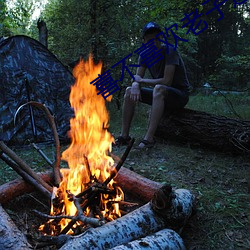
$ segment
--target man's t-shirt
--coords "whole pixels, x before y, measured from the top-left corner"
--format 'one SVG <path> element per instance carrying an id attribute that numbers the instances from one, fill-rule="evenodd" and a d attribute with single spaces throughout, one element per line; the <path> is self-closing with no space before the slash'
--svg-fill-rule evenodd
<path id="1" fill-rule="evenodd" d="M 164 77 L 164 73 L 165 65 L 176 65 L 173 79 L 171 87 L 173 87 L 181 90 L 188 91 L 190 90 L 190 84 L 188 80 L 186 71 L 184 63 L 178 51 L 174 50 L 173 46 L 168 48 L 168 54 L 166 46 L 162 46 L 162 50 L 161 53 L 164 59 L 160 60 L 148 68 L 146 64 L 141 62 L 143 62 L 143 58 L 139 55 L 139 64 L 149 69 L 149 71 L 153 79 L 162 78 Z"/>

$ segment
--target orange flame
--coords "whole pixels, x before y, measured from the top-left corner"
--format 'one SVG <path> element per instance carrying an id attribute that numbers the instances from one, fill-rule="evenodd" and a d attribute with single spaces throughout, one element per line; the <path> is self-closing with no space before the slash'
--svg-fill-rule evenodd
<path id="1" fill-rule="evenodd" d="M 69 133 L 72 140 L 71 145 L 62 154 L 62 159 L 68 162 L 70 171 L 62 171 L 63 179 L 59 188 L 63 194 L 63 200 L 65 205 L 63 213 L 67 215 L 75 216 L 77 210 L 73 202 L 68 201 L 67 192 L 68 189 L 72 194 L 77 195 L 87 188 L 87 184 L 91 183 L 91 177 L 94 177 L 98 182 L 103 183 L 109 176 L 114 167 L 114 161 L 108 154 L 111 150 L 111 146 L 114 139 L 108 131 L 109 121 L 109 115 L 105 105 L 105 100 L 101 95 L 97 95 L 96 87 L 90 84 L 90 82 L 96 79 L 101 72 L 102 67 L 102 63 L 95 65 L 91 55 L 87 61 L 80 60 L 79 64 L 74 69 L 73 74 L 76 80 L 74 85 L 72 86 L 70 96 L 70 102 L 73 109 L 74 109 L 75 115 L 70 121 L 71 129 Z M 116 199 L 123 200 L 123 192 L 119 189 Z M 116 203 L 114 206 L 114 213 L 120 215 L 119 208 Z M 103 207 L 106 208 L 105 195 L 103 195 L 101 199 L 103 203 Z M 64 225 L 60 225 L 62 230 L 68 223 L 67 220 L 63 220 Z M 110 96 L 107 101 L 111 101 L 112 96 Z M 112 180 L 108 186 L 112 186 L 113 182 Z M 87 158 L 88 164 L 85 163 Z M 105 213 L 105 209 L 101 213 Z"/>

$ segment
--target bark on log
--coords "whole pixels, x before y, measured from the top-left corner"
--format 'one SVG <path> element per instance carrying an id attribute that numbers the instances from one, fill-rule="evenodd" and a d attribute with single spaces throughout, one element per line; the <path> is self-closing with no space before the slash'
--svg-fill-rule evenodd
<path id="1" fill-rule="evenodd" d="M 192 214 L 192 208 L 194 204 L 194 196 L 187 190 L 182 189 L 177 192 L 174 192 L 175 198 L 168 200 L 171 198 L 170 193 L 166 194 L 164 189 L 161 189 L 157 192 L 152 201 L 124 216 L 97 228 L 92 228 L 80 235 L 71 238 L 60 248 L 61 250 L 80 249 L 92 250 L 97 249 L 109 249 L 119 245 L 124 244 L 159 231 L 167 227 L 177 226 L 171 222 L 178 222 L 178 224 L 182 226 Z M 174 220 L 171 219 L 173 215 Z"/>
<path id="2" fill-rule="evenodd" d="M 138 174 L 124 167 L 122 167 L 118 173 L 114 180 L 115 180 L 125 193 L 125 196 L 127 192 L 128 193 L 132 195 L 139 200 L 144 203 L 148 202 L 152 199 L 154 194 L 154 193 L 163 185 L 158 182 L 153 181 Z"/>
<path id="3" fill-rule="evenodd" d="M 87 231 L 83 234 L 74 237 L 69 240 L 62 246 L 61 250 L 79 249 L 92 250 L 109 249 L 116 246 L 116 245 L 126 243 L 141 237 L 143 237 L 154 232 L 156 232 L 165 227 L 165 223 L 151 208 L 150 202 L 136 210 L 124 216 L 106 224 L 101 227 L 96 228 L 92 228 Z"/>
<path id="4" fill-rule="evenodd" d="M 24 236 L 17 228 L 11 219 L 5 211 L 0 204 L 0 249 L 5 250 L 23 250 L 32 249 L 27 240 Z"/>
<path id="5" fill-rule="evenodd" d="M 173 140 L 197 145 L 198 144 L 202 145 L 208 148 L 215 149 L 226 152 L 249 153 L 250 151 L 250 121 L 246 121 L 214 115 L 203 112 L 186 109 L 184 109 L 174 113 L 163 117 L 158 127 L 155 136 L 168 140 Z"/>
<path id="6" fill-rule="evenodd" d="M 182 239 L 176 232 L 170 229 L 163 229 L 154 234 L 139 239 L 122 245 L 117 246 L 111 249 L 112 250 L 146 250 L 144 249 L 151 250 L 166 250 L 164 249 L 173 250 L 184 250 L 186 249 Z"/>

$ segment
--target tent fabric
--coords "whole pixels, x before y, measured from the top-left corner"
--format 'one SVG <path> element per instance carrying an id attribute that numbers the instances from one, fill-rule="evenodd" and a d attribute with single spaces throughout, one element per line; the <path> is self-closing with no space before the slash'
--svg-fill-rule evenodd
<path id="1" fill-rule="evenodd" d="M 15 114 L 19 107 L 29 101 L 35 101 L 43 104 L 49 109 L 55 120 L 60 141 L 67 140 L 67 132 L 70 127 L 70 119 L 74 114 L 69 102 L 70 87 L 74 82 L 74 78 L 71 73 L 46 47 L 36 40 L 29 37 L 20 35 L 21 36 L 15 36 L 0 40 L 0 139 L 11 144 L 23 144 L 29 142 L 45 142 L 53 139 L 53 134 L 45 113 L 37 108 L 26 105 L 18 113 L 14 124 L 14 120 Z"/>

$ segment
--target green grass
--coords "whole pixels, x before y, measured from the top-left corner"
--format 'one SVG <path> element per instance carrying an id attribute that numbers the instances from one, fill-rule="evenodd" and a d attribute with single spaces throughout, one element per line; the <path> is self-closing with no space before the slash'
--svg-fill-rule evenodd
<path id="1" fill-rule="evenodd" d="M 132 169 L 136 172 L 148 178 L 158 182 L 171 184 L 175 188 L 186 188 L 194 192 L 198 200 L 197 213 L 188 223 L 181 235 L 185 242 L 188 249 L 213 249 L 217 250 L 226 249 L 250 249 L 249 227 L 250 209 L 249 196 L 250 186 L 249 182 L 250 172 L 250 157 L 235 155 L 212 151 L 201 147 L 184 144 L 179 144 L 172 141 L 168 141 L 158 140 L 155 148 L 145 151 L 140 151 L 132 149 L 124 165 L 126 167 Z M 225 98 L 220 96 L 191 96 L 190 101 L 187 107 L 192 109 L 199 110 L 214 114 L 237 118 L 225 102 Z M 131 135 L 137 139 L 136 143 L 144 136 L 148 123 L 148 115 L 149 107 L 143 104 L 139 104 L 132 124 Z M 34 149 L 28 148 L 14 148 L 15 152 L 25 160 L 36 171 L 43 171 L 48 169 L 46 162 L 42 159 Z M 250 115 L 249 104 L 250 100 L 249 96 L 243 97 L 231 96 L 230 101 L 238 115 L 246 120 L 250 120 Z M 121 117 L 121 110 L 117 110 L 113 103 L 107 104 L 110 112 L 110 131 L 115 137 L 120 133 Z M 0 162 L 0 184 L 2 184 L 18 177 L 11 168 L 2 162 Z M 44 146 L 43 149 L 52 160 L 55 154 L 53 146 Z M 119 156 L 121 156 L 126 148 L 114 148 L 113 153 Z"/>
<path id="2" fill-rule="evenodd" d="M 200 94 L 193 96 L 190 97 L 190 100 L 187 106 L 187 108 L 206 112 L 211 113 L 217 115 L 221 115 L 232 118 L 239 118 L 243 120 L 250 120 L 250 96 L 246 95 L 226 95 L 222 96 L 222 95 L 213 96 L 213 95 L 208 96 L 198 95 Z"/>
<path id="3" fill-rule="evenodd" d="M 138 173 L 150 179 L 163 183 L 168 183 L 177 188 L 186 188 L 192 190 L 196 195 L 198 199 L 198 204 L 197 213 L 191 220 L 182 234 L 182 236 L 189 249 L 250 249 L 249 226 L 250 209 L 249 196 L 250 186 L 249 182 L 250 176 L 250 157 L 229 154 L 207 150 L 201 147 L 179 144 L 172 141 L 158 141 L 154 149 L 144 151 L 132 150 L 128 158 L 125 163 L 125 167 L 132 168 Z M 244 120 L 250 120 L 250 111 L 249 107 L 250 101 L 250 96 L 227 96 L 227 100 L 222 96 L 198 96 L 191 96 L 187 108 L 238 119 L 238 115 Z M 143 104 L 139 104 L 132 124 L 131 135 L 137 139 L 137 143 L 143 137 L 147 127 L 150 107 Z M 113 134 L 117 136 L 120 132 L 121 116 L 121 112 L 111 108 L 110 113 L 111 118 L 110 125 L 110 129 Z M 124 149 L 114 149 L 115 154 L 121 155 Z"/>

